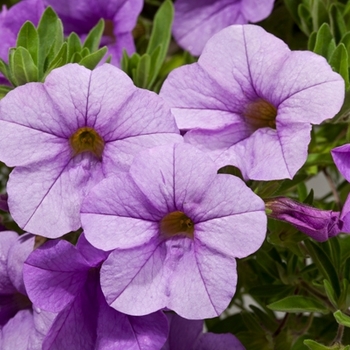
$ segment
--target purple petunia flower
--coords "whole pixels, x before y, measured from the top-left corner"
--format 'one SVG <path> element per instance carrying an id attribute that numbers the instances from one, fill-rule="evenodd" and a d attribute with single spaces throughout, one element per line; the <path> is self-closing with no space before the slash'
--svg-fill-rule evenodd
<path id="1" fill-rule="evenodd" d="M 146 148 L 182 140 L 170 111 L 159 96 L 149 91 L 136 88 L 130 78 L 118 68 L 107 64 L 92 71 L 76 64 L 70 64 L 52 71 L 47 77 L 45 83 L 29 83 L 10 92 L 0 102 L 0 159 L 11 167 L 16 167 L 11 173 L 7 188 L 10 212 L 16 222 L 25 230 L 51 238 L 55 238 L 80 227 L 79 211 L 82 200 L 90 188 L 110 173 L 127 170 L 135 154 Z"/>
<path id="2" fill-rule="evenodd" d="M 203 321 L 199 320 L 187 320 L 173 313 L 167 313 L 170 326 L 169 335 L 167 341 L 161 350 L 177 350 L 179 349 L 196 350 L 246 350 L 240 342 L 235 336 L 229 333 L 227 334 L 202 333 L 203 329 Z"/>
<path id="3" fill-rule="evenodd" d="M 96 1 L 84 0 L 44 0 L 46 4 L 52 6 L 62 21 L 67 35 L 72 32 L 75 32 L 83 38 L 87 35 L 90 30 L 97 24 L 100 19 L 105 19 L 105 30 L 101 42 L 102 45 L 107 45 L 109 50 L 108 54 L 112 56 L 112 64 L 119 66 L 124 48 L 130 56 L 135 51 L 135 47 L 132 32 L 143 6 L 143 0 L 100 0 Z"/>
<path id="4" fill-rule="evenodd" d="M 27 260 L 24 267 L 24 273 L 25 285 L 32 300 L 44 309 L 59 312 L 43 343 L 43 350 L 73 349 L 77 350 L 94 349 L 115 349 L 148 350 L 160 349 L 166 340 L 168 329 L 166 317 L 160 312 L 141 317 L 128 316 L 120 313 L 107 305 L 99 283 L 99 269 L 102 262 L 108 257 L 108 252 L 103 252 L 93 248 L 86 240 L 81 234 L 76 247 L 64 240 L 57 240 L 46 243 L 34 251 Z"/>
<path id="5" fill-rule="evenodd" d="M 164 83 L 161 94 L 170 104 L 180 129 L 187 132 L 184 140 L 208 152 L 219 167 L 233 165 L 239 168 L 245 178 L 261 180 L 292 178 L 306 160 L 311 128 L 311 124 L 319 124 L 326 119 L 333 117 L 340 110 L 344 96 L 344 82 L 340 75 L 334 72 L 324 58 L 311 52 L 303 51 L 290 51 L 285 43 L 257 26 L 251 25 L 236 25 L 224 29 L 209 40 L 198 62 L 172 71 Z"/>
<path id="6" fill-rule="evenodd" d="M 174 37 L 181 47 L 189 51 L 192 55 L 199 56 L 202 52 L 207 41 L 215 34 L 226 27 L 235 24 L 244 24 L 250 22 L 257 22 L 262 20 L 269 16 L 273 8 L 274 0 L 203 0 L 199 1 L 195 0 L 176 0 L 175 5 L 175 13 L 173 29 L 173 33 Z"/>
<path id="7" fill-rule="evenodd" d="M 242 258 L 256 251 L 264 240 L 266 229 L 266 218 L 263 201 L 250 190 L 240 179 L 230 175 L 218 174 L 216 166 L 207 156 L 192 146 L 185 144 L 178 144 L 154 148 L 136 156 L 131 166 L 129 174 L 123 173 L 109 177 L 93 188 L 82 205 L 82 222 L 87 239 L 96 247 L 106 250 L 114 250 L 101 267 L 101 286 L 108 303 L 117 310 L 132 315 L 143 315 L 166 307 L 175 311 L 184 318 L 200 319 L 217 316 L 227 307 L 234 293 L 237 279 L 235 258 Z"/>
<path id="8" fill-rule="evenodd" d="M 275 219 L 281 220 L 290 223 L 300 231 L 320 242 L 325 241 L 332 237 L 337 235 L 341 232 L 348 232 L 350 221 L 348 225 L 347 215 L 350 210 L 350 196 L 348 199 L 344 207 L 342 212 L 337 212 L 330 210 L 322 210 L 295 201 L 289 198 L 282 197 L 278 197 L 267 201 L 266 203 L 266 207 L 271 210 L 270 216 Z M 346 223 L 344 226 L 344 220 Z"/>
<path id="9" fill-rule="evenodd" d="M 33 305 L 27 296 L 26 290 L 23 283 L 23 263 L 34 248 L 34 236 L 27 234 L 18 237 L 17 233 L 10 231 L 4 231 L 0 233 L 0 348 L 3 350 L 11 349 L 22 350 L 41 350 L 43 340 L 56 315 L 53 313 L 43 311 Z"/>

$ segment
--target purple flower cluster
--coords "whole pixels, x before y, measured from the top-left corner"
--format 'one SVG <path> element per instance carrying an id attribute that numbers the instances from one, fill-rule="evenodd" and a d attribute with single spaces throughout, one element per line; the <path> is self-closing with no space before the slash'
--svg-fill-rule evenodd
<path id="1" fill-rule="evenodd" d="M 92 71 L 76 64 L 69 64 L 52 71 L 43 83 L 28 83 L 9 92 L 0 102 L 0 161 L 13 168 L 7 186 L 9 212 L 21 229 L 29 232 L 19 237 L 10 231 L 0 232 L 0 348 L 33 349 L 194 349 L 244 349 L 233 335 L 202 334 L 203 318 L 218 317 L 229 305 L 237 286 L 236 259 L 246 257 L 259 249 L 265 238 L 267 221 L 264 202 L 239 177 L 218 173 L 219 168 L 228 164 L 241 168 L 244 178 L 263 180 L 292 178 L 305 162 L 312 124 L 318 124 L 340 111 L 344 93 L 344 83 L 323 58 L 310 52 L 291 52 L 283 42 L 258 27 L 251 25 L 235 25 L 224 29 L 210 39 L 197 63 L 175 69 L 165 82 L 160 95 L 136 87 L 128 76 L 114 65 L 104 64 Z M 78 34 L 83 35 L 101 18 L 110 21 L 113 40 L 109 42 L 114 58 L 119 61 L 121 49 L 133 50 L 131 32 L 143 4 L 138 0 L 97 2 L 90 6 L 84 1 L 47 1 L 59 14 L 69 31 L 79 29 Z M 215 6 L 232 8 L 237 22 L 257 21 L 270 13 L 273 1 L 264 1 L 260 17 L 253 16 L 249 6 L 255 1 L 216 1 Z M 58 237 L 83 228 L 75 245 Z M 217 12 L 213 1 L 206 1 L 201 19 Z M 34 234 L 53 239 L 40 245 Z M 178 15 L 186 8 L 177 0 Z M 332 212 L 327 214 L 341 230 Z M 178 127 L 186 134 L 181 136 Z"/>

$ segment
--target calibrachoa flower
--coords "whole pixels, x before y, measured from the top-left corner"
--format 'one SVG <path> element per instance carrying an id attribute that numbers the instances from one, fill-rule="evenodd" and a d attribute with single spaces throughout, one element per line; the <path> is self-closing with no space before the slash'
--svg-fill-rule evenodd
<path id="1" fill-rule="evenodd" d="M 326 119 L 333 117 L 341 108 L 344 96 L 344 83 L 340 75 L 334 72 L 323 57 L 307 51 L 290 51 L 285 43 L 257 26 L 251 25 L 236 25 L 224 29 L 209 40 L 197 63 L 181 67 L 170 73 L 163 86 L 161 94 L 170 104 L 180 129 L 186 131 L 185 140 L 203 150 L 208 151 L 218 166 L 233 165 L 239 168 L 245 178 L 261 180 L 292 178 L 306 160 L 311 128 L 311 124 L 319 124 Z"/>
<path id="2" fill-rule="evenodd" d="M 37 249 L 30 255 L 25 264 L 24 269 L 25 284 L 31 299 L 43 309 L 59 312 L 43 343 L 43 350 L 50 350 L 73 349 L 77 350 L 94 349 L 106 349 L 153 350 L 160 349 L 166 340 L 168 329 L 167 321 L 165 315 L 161 312 L 141 317 L 128 316 L 121 313 L 108 306 L 102 293 L 99 281 L 99 267 L 108 255 L 108 252 L 102 252 L 92 247 L 85 239 L 81 234 L 76 247 L 66 241 L 58 240 L 48 242 Z"/>
<path id="3" fill-rule="evenodd" d="M 8 231 L 4 231 L 0 233 L 0 338 L 0 346 L 1 350 L 9 350 L 13 349 L 20 350 L 41 350 L 43 340 L 56 315 L 53 313 L 43 311 L 33 305 L 27 296 L 26 290 L 23 283 L 23 263 L 34 248 L 34 236 L 29 234 L 25 234 L 19 237 L 16 232 Z"/>
<path id="4" fill-rule="evenodd" d="M 127 170 L 135 154 L 146 148 L 182 140 L 171 114 L 162 99 L 153 92 L 136 88 L 130 78 L 123 72 L 114 66 L 106 64 L 92 71 L 76 64 L 70 64 L 52 71 L 47 77 L 45 83 L 29 83 L 10 92 L 0 102 L 0 159 L 11 167 L 16 167 L 11 173 L 7 188 L 9 197 L 8 202 L 11 214 L 16 222 L 25 230 L 51 238 L 55 238 L 80 227 L 79 211 L 82 200 L 91 187 L 110 173 Z"/>
<path id="5" fill-rule="evenodd" d="M 325 241 L 341 232 L 349 232 L 350 226 L 350 215 L 348 215 L 350 211 L 350 196 L 349 196 L 341 213 L 330 210 L 322 210 L 295 201 L 289 198 L 283 197 L 274 198 L 266 202 L 266 206 L 271 212 L 269 215 L 273 218 L 288 222 L 297 228 L 297 229 L 318 241 Z"/>
<path id="6" fill-rule="evenodd" d="M 201 54 L 206 43 L 212 36 L 229 25 L 236 24 L 244 24 L 250 22 L 257 22 L 262 20 L 269 16 L 273 8 L 274 0 L 177 0 L 175 3 L 175 13 L 173 29 L 173 33 L 174 37 L 179 44 L 181 46 L 192 54 L 196 56 Z"/>
<path id="7" fill-rule="evenodd" d="M 169 335 L 166 343 L 161 350 L 179 350 L 177 349 L 196 350 L 246 350 L 240 342 L 235 336 L 229 333 L 225 334 L 203 333 L 203 321 L 199 320 L 187 320 L 173 313 L 167 313 L 170 326 Z"/>
<path id="8" fill-rule="evenodd" d="M 86 0 L 43 0 L 56 11 L 63 23 L 66 34 L 71 32 L 75 32 L 83 38 L 87 35 L 90 30 L 97 24 L 100 19 L 105 19 L 105 30 L 101 41 L 101 45 L 107 45 L 109 50 L 107 54 L 112 55 L 112 64 L 119 65 L 123 50 L 125 49 L 129 55 L 135 51 L 134 39 L 133 41 L 132 31 L 136 24 L 137 19 L 143 7 L 143 0 L 98 0 L 94 1 Z"/>
<path id="9" fill-rule="evenodd" d="M 122 312 L 133 315 L 144 315 L 165 307 L 173 310 L 183 317 L 197 319 L 218 316 L 228 305 L 235 291 L 237 278 L 235 258 L 242 258 L 256 251 L 264 240 L 266 229 L 266 219 L 263 201 L 250 190 L 239 178 L 225 174 L 217 174 L 217 168 L 207 155 L 188 144 L 175 144 L 156 148 L 145 151 L 136 156 L 128 173 L 122 173 L 109 177 L 93 188 L 82 205 L 82 222 L 87 239 L 96 247 L 106 250 L 114 250 L 103 264 L 101 270 L 101 286 L 109 305 Z"/>

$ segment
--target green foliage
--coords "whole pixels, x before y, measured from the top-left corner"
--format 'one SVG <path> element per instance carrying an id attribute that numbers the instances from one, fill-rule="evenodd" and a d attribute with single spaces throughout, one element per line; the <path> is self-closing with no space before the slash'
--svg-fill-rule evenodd
<path id="1" fill-rule="evenodd" d="M 132 78 L 136 86 L 149 89 L 155 89 L 157 79 L 166 57 L 171 37 L 171 29 L 174 13 L 174 9 L 171 0 L 166 0 L 160 7 L 155 16 L 152 30 L 145 53 L 142 55 L 136 53 L 129 57 L 125 51 L 123 55 L 121 65 L 122 69 Z"/>
<path id="2" fill-rule="evenodd" d="M 107 51 L 107 47 L 99 48 L 100 42 L 104 28 L 104 21 L 102 20 L 92 29 L 86 38 L 84 44 L 81 43 L 79 38 L 75 33 L 71 33 L 68 38 L 64 41 L 63 27 L 61 21 L 50 6 L 44 11 L 37 28 L 30 22 L 26 22 L 19 31 L 17 39 L 16 47 L 11 49 L 9 53 L 8 64 L 0 59 L 0 71 L 9 81 L 14 87 L 25 84 L 29 82 L 43 82 L 48 74 L 54 69 L 72 62 L 80 64 L 90 69 L 94 69 L 103 58 Z M 0 87 L 0 99 L 11 89 L 8 87 Z"/>

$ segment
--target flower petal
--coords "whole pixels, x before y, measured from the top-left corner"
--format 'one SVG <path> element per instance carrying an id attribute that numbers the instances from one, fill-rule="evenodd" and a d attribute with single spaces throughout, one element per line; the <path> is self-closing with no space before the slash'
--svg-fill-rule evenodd
<path id="1" fill-rule="evenodd" d="M 87 273 L 90 267 L 84 258 L 75 247 L 66 241 L 62 240 L 49 241 L 35 250 L 31 254 L 24 264 L 23 276 L 27 292 L 31 300 L 36 306 L 52 312 L 58 312 L 64 309 L 76 296 L 77 292 L 81 289 L 85 282 L 87 277 Z"/>
<path id="2" fill-rule="evenodd" d="M 93 157 L 87 154 L 82 154 L 70 160 L 69 152 L 58 156 L 54 163 L 45 163 L 35 169 L 18 167 L 13 170 L 8 183 L 9 203 L 10 212 L 16 222 L 24 229 L 30 232 L 34 232 L 48 238 L 56 238 L 68 232 L 76 230 L 80 227 L 80 218 L 79 213 L 82 200 L 89 189 L 103 178 L 101 167 L 101 163 Z"/>

